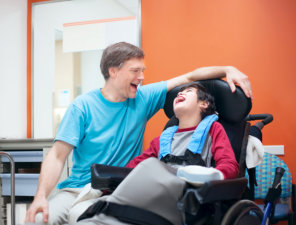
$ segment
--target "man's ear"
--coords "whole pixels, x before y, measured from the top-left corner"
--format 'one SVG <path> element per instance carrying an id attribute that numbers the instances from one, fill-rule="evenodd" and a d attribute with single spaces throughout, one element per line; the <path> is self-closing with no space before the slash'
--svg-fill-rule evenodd
<path id="1" fill-rule="evenodd" d="M 117 76 L 117 74 L 118 68 L 114 67 L 110 67 L 108 71 L 111 78 L 116 78 Z"/>

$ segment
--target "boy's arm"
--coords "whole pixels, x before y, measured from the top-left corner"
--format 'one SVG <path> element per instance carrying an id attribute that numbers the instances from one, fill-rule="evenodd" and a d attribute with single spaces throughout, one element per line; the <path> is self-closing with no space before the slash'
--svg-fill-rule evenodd
<path id="1" fill-rule="evenodd" d="M 250 82 L 247 76 L 234 67 L 230 66 L 214 66 L 210 67 L 202 67 L 195 70 L 191 72 L 176 77 L 169 80 L 168 79 L 167 86 L 167 91 L 169 91 L 174 88 L 180 85 L 199 80 L 213 79 L 226 77 L 226 81 L 227 81 L 233 93 L 234 91 L 235 93 L 235 84 L 239 85 L 242 89 L 247 97 L 252 98 L 252 90 Z"/>
<path id="2" fill-rule="evenodd" d="M 126 167 L 133 168 L 135 167 L 141 162 L 148 158 L 153 157 L 158 158 L 159 146 L 159 138 L 161 137 L 155 137 L 151 142 L 149 148 L 145 150 L 142 154 L 137 157 L 136 157 L 128 163 Z"/>
<path id="3" fill-rule="evenodd" d="M 236 160 L 235 155 L 231 146 L 230 142 L 226 133 L 223 127 L 220 123 L 216 122 L 212 125 L 212 126 L 210 130 L 210 134 L 212 138 L 212 147 L 211 151 L 214 159 L 215 161 L 215 168 L 222 172 L 224 176 L 224 179 L 232 179 L 237 177 L 239 172 L 239 166 Z"/>

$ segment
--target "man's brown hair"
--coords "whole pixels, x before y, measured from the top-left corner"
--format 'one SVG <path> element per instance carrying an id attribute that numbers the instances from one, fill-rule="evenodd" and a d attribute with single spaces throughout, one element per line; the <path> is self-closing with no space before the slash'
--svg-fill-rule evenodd
<path id="1" fill-rule="evenodd" d="M 100 65 L 101 71 L 106 81 L 110 77 L 109 72 L 109 68 L 115 67 L 117 68 L 121 68 L 126 61 L 133 58 L 137 58 L 141 59 L 144 58 L 144 52 L 139 48 L 131 44 L 124 42 L 121 42 L 114 44 L 107 47 L 103 52 L 103 53 Z"/>

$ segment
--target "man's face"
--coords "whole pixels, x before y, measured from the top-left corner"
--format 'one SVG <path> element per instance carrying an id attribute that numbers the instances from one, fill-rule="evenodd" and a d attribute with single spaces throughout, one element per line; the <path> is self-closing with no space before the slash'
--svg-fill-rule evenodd
<path id="1" fill-rule="evenodd" d="M 143 73 L 145 69 L 145 67 L 143 59 L 136 58 L 132 58 L 124 63 L 121 67 L 122 68 L 113 68 L 109 69 L 110 77 L 113 81 L 115 87 L 118 92 L 118 97 L 121 98 L 121 101 L 127 100 L 125 99 L 129 98 L 135 98 L 136 96 L 138 85 L 142 82 L 144 78 L 144 74 Z"/>
<path id="2" fill-rule="evenodd" d="M 200 115 L 201 111 L 204 106 L 204 102 L 198 100 L 197 91 L 197 89 L 193 87 L 190 87 L 178 93 L 177 97 L 174 100 L 173 106 L 176 117 L 178 118 L 183 115 L 191 115 L 193 114 Z"/>

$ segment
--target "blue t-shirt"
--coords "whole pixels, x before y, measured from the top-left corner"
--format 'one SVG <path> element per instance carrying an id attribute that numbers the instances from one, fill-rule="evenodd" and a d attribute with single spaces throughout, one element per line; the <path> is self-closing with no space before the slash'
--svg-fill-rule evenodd
<path id="1" fill-rule="evenodd" d="M 81 187 L 90 182 L 90 168 L 93 163 L 103 164 L 117 166 L 125 166 L 130 160 L 139 155 L 141 151 L 146 123 L 159 109 L 163 108 L 166 96 L 167 88 L 167 82 L 160 82 L 138 87 L 136 98 L 132 99 L 130 98 L 122 102 L 111 102 L 104 98 L 100 90 L 94 90 L 76 98 L 67 110 L 59 127 L 55 140 L 60 140 L 68 143 L 74 146 L 72 159 L 73 165 L 71 175 L 64 181 L 58 184 L 57 188 L 67 188 L 65 187 L 77 188 Z"/>

